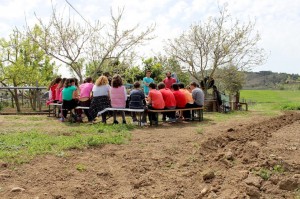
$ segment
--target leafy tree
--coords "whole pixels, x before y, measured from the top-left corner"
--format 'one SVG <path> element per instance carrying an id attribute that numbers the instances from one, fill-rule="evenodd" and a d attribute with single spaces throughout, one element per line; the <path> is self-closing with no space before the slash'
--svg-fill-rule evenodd
<path id="1" fill-rule="evenodd" d="M 0 41 L 0 55 L 1 59 L 0 72 L 0 82 L 5 86 L 12 86 L 16 87 L 21 86 L 29 86 L 44 85 L 53 79 L 54 63 L 51 63 L 51 60 L 36 43 L 31 41 L 26 35 L 17 30 L 13 30 L 13 32 L 7 40 L 2 38 Z M 13 98 L 18 112 L 22 111 L 21 110 L 18 96 L 19 94 L 17 89 L 7 89 L 11 94 Z M 30 90 L 28 94 L 33 110 L 35 110 L 37 103 L 34 99 L 36 100 L 37 90 Z M 35 29 L 32 35 L 35 35 L 35 37 L 39 37 L 41 33 L 39 29 Z"/>
<path id="2" fill-rule="evenodd" d="M 256 23 L 250 22 L 242 23 L 237 19 L 232 19 L 225 7 L 219 9 L 219 16 L 211 17 L 205 22 L 199 22 L 193 25 L 177 38 L 168 41 L 165 48 L 169 55 L 178 60 L 184 69 L 187 69 L 192 76 L 199 81 L 203 80 L 209 72 L 209 80 L 211 80 L 214 76 L 215 72 L 218 68 L 227 67 L 232 64 L 240 70 L 245 70 L 261 64 L 265 61 L 266 57 L 263 49 L 259 48 L 257 44 L 260 40 L 260 36 L 254 29 Z M 208 88 L 210 81 L 207 81 L 205 87 Z"/>
<path id="3" fill-rule="evenodd" d="M 162 64 L 158 59 L 154 57 L 155 58 L 151 58 L 145 59 L 143 61 L 144 75 L 147 70 L 151 70 L 152 73 L 151 76 L 154 80 L 157 83 L 162 81 L 164 77 L 164 68 Z"/>
<path id="4" fill-rule="evenodd" d="M 145 76 L 143 71 L 137 66 L 132 67 L 128 68 L 125 72 L 125 78 L 128 83 L 134 83 L 135 81 L 139 81 L 143 79 L 144 75 Z"/>
<path id="5" fill-rule="evenodd" d="M 241 89 L 242 89 L 243 85 L 245 82 L 245 73 L 241 71 L 239 71 L 237 67 L 232 65 L 231 66 L 225 67 L 221 69 L 218 69 L 216 72 L 215 78 L 216 82 L 218 82 L 220 91 L 221 90 L 227 91 L 230 93 L 228 94 L 234 95 L 238 94 Z"/>

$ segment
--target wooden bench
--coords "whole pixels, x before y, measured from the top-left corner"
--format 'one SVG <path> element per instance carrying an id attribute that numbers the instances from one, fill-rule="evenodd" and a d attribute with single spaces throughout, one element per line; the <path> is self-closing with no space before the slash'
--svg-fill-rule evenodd
<path id="1" fill-rule="evenodd" d="M 156 113 L 157 115 L 157 119 L 158 117 L 158 113 L 174 112 L 179 111 L 196 111 L 198 115 L 197 117 L 193 114 L 191 114 L 192 120 L 193 122 L 196 119 L 200 120 L 198 121 L 203 121 L 203 112 L 204 108 L 202 107 L 198 107 L 194 108 L 190 108 L 174 109 L 148 109 L 148 112 Z M 150 122 L 150 127 L 152 124 L 152 118 L 149 118 Z"/>
<path id="2" fill-rule="evenodd" d="M 104 113 L 110 111 L 121 111 L 130 112 L 134 112 L 139 113 L 138 115 L 139 119 L 139 123 L 138 121 L 139 126 L 141 126 L 141 120 L 142 114 L 140 113 L 142 113 L 146 110 L 142 109 L 138 109 L 122 108 L 106 108 L 104 109 L 97 114 L 98 117 Z"/>

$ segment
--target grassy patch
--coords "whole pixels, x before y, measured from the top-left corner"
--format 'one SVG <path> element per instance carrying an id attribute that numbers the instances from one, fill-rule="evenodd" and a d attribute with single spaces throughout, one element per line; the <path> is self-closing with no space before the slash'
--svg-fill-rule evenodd
<path id="1" fill-rule="evenodd" d="M 87 170 L 85 165 L 81 164 L 77 164 L 79 165 L 76 165 L 76 170 L 78 170 L 80 172 L 86 171 Z"/>
<path id="2" fill-rule="evenodd" d="M 252 172 L 259 176 L 264 180 L 268 180 L 272 175 L 277 174 L 283 174 L 285 170 L 283 166 L 278 164 L 279 165 L 276 165 L 272 168 L 269 169 L 265 168 L 261 168 L 257 171 L 253 170 Z"/>
<path id="3" fill-rule="evenodd" d="M 7 162 L 20 163 L 27 162 L 38 155 L 47 154 L 54 154 L 58 156 L 65 156 L 67 150 L 74 149 L 82 149 L 90 147 L 98 147 L 107 144 L 121 144 L 131 139 L 130 130 L 134 129 L 134 126 L 130 125 L 112 125 L 96 124 L 92 125 L 84 124 L 75 124 L 61 123 L 51 120 L 35 119 L 31 116 L 23 116 L 19 118 L 13 118 L 11 117 L 7 119 L 2 117 L 0 119 L 3 123 L 4 128 L 0 132 L 0 160 Z M 39 123 L 38 127 L 35 126 L 38 121 Z M 16 122 L 20 125 L 15 125 Z M 24 126 L 20 124 L 27 124 Z"/>
<path id="4" fill-rule="evenodd" d="M 251 115 L 249 112 L 243 111 L 230 111 L 232 112 L 224 113 L 220 113 L 216 112 L 207 114 L 205 113 L 204 119 L 206 120 L 217 121 L 215 122 L 225 121 L 235 118 L 243 118 L 248 116 L 252 116 Z"/>
<path id="5" fill-rule="evenodd" d="M 249 102 L 255 102 L 256 106 L 251 106 L 251 109 L 256 110 L 268 112 L 283 110 L 300 110 L 300 91 L 294 90 L 242 90 L 241 93 L 241 99 L 245 99 Z"/>

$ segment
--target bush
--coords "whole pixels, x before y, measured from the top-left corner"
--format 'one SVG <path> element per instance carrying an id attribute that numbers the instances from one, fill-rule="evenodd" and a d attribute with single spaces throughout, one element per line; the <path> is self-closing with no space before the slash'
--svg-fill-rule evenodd
<path id="1" fill-rule="evenodd" d="M 0 111 L 2 111 L 3 107 L 3 105 L 0 101 Z"/>

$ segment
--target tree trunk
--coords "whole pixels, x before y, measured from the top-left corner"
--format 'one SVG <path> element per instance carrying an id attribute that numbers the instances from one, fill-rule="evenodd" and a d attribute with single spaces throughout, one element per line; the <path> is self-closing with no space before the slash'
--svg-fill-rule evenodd
<path id="1" fill-rule="evenodd" d="M 17 106 L 16 107 L 18 113 L 21 112 L 20 103 L 19 104 L 18 94 L 18 90 L 17 89 L 13 89 L 13 91 L 9 90 L 12 95 L 12 98 L 15 103 L 13 103 Z"/>

